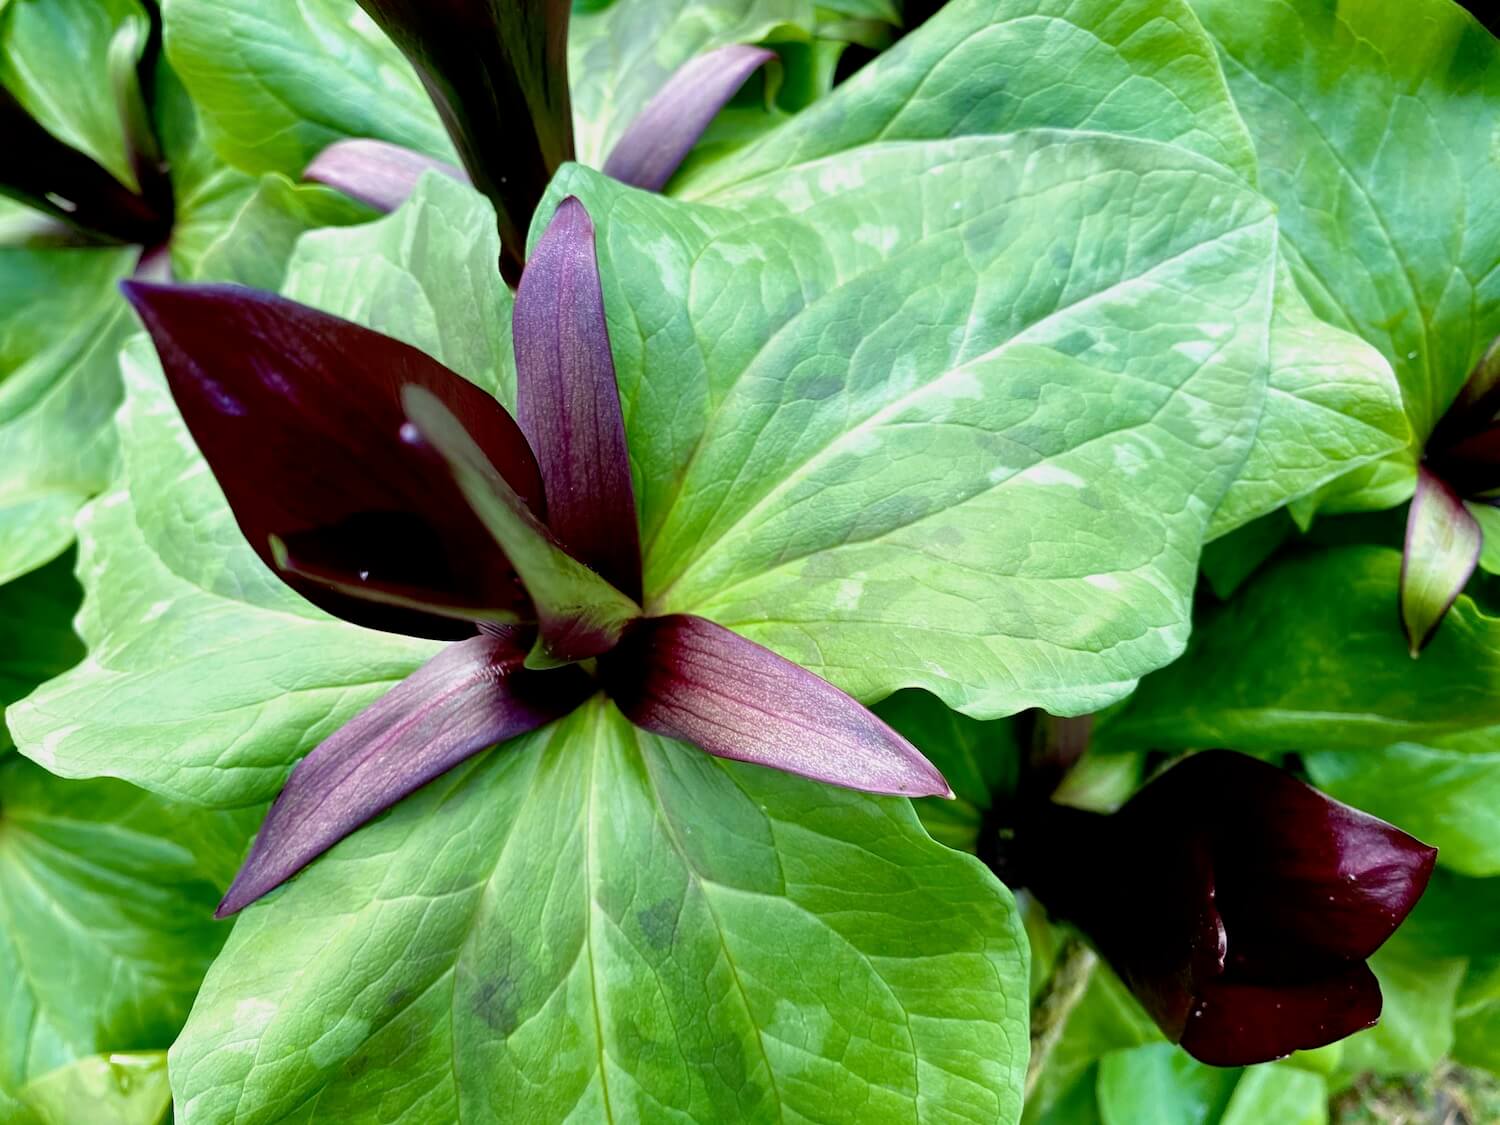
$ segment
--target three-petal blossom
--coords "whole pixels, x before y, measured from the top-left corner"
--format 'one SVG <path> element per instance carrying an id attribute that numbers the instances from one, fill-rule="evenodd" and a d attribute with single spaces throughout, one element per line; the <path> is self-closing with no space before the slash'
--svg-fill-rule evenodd
<path id="1" fill-rule="evenodd" d="M 172 393 L 251 546 L 285 582 L 328 611 L 361 625 L 451 640 L 452 644 L 316 748 L 294 769 L 220 909 L 230 914 L 274 888 L 370 818 L 470 755 L 560 717 L 600 690 L 639 726 L 723 756 L 879 794 L 948 795 L 943 777 L 913 746 L 853 699 L 806 670 L 710 621 L 688 615 L 648 616 L 642 608 L 640 551 L 634 493 L 589 217 L 579 200 L 563 200 L 525 270 L 514 315 L 520 425 L 492 398 L 424 353 L 387 337 L 288 300 L 234 287 L 125 285 L 154 340 Z"/>
<path id="2" fill-rule="evenodd" d="M 1167 1035 L 1204 1063 L 1227 1066 L 1250 1065 L 1330 1043 L 1376 1022 L 1381 1010 L 1381 990 L 1366 962 L 1415 906 L 1431 876 L 1436 850 L 1374 817 L 1333 800 L 1274 766 L 1241 754 L 1212 750 L 1191 756 L 1149 783 L 1118 811 L 1105 816 L 1043 801 L 1029 810 L 1016 830 L 1017 868 L 1021 880 L 1053 914 L 1080 927 Z"/>

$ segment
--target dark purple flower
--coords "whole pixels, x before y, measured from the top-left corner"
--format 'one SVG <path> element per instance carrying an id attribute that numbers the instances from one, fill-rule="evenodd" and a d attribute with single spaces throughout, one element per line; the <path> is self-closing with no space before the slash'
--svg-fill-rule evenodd
<path id="1" fill-rule="evenodd" d="M 1044 802 L 1027 811 L 1016 831 L 1018 878 L 1053 914 L 1080 927 L 1167 1035 L 1202 1062 L 1223 1066 L 1251 1065 L 1327 1044 L 1375 1023 L 1382 1007 L 1379 987 L 1366 962 L 1411 911 L 1428 883 L 1437 851 L 1378 819 L 1341 804 L 1267 763 L 1230 751 L 1210 751 L 1191 756 L 1146 785 L 1116 813 L 1105 816 Z"/>
<path id="2" fill-rule="evenodd" d="M 1475 569 L 1483 547 L 1483 531 L 1470 506 L 1500 506 L 1500 342 L 1498 338 L 1478 363 L 1460 393 L 1427 440 L 1408 517 L 1402 565 L 1399 613 L 1414 658 L 1431 640 Z"/>
<path id="3" fill-rule="evenodd" d="M 600 690 L 640 727 L 694 744 L 709 753 L 881 794 L 948 795 L 942 776 L 914 747 L 854 700 L 807 671 L 709 621 L 690 616 L 648 617 L 641 608 L 641 565 L 635 501 L 589 217 L 576 198 L 562 202 L 526 269 L 513 315 L 521 425 L 490 397 L 417 349 L 293 302 L 237 287 L 125 285 L 156 344 L 175 400 L 252 547 L 283 580 L 323 608 L 358 624 L 454 641 L 451 645 L 310 753 L 293 771 L 220 910 L 231 914 L 281 883 L 370 818 L 470 755 L 560 717 Z"/>
<path id="4" fill-rule="evenodd" d="M 414 65 L 444 122 L 472 182 L 496 207 L 502 244 L 502 271 L 511 282 L 519 276 L 530 219 L 556 169 L 575 154 L 565 46 L 572 0 L 358 0 Z M 604 171 L 622 182 L 654 191 L 663 187 L 717 113 L 757 69 L 777 58 L 769 49 L 733 44 L 704 53 L 678 68 L 620 137 L 606 160 Z M 411 193 L 422 173 L 434 167 L 451 175 L 461 171 L 394 145 L 360 140 L 339 142 L 320 154 L 305 172 L 307 178 L 336 188 L 377 208 L 394 209 Z"/>

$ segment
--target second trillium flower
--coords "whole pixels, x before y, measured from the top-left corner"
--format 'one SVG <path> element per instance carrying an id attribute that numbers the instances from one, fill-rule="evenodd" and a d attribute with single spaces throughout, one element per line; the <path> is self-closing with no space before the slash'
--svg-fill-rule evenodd
<path id="1" fill-rule="evenodd" d="M 1266 762 L 1226 750 L 1193 755 L 1149 783 L 1117 812 L 1106 816 L 1045 802 L 1029 811 L 1016 830 L 1020 879 L 1055 916 L 1074 923 L 1086 934 L 1167 1036 L 1202 1062 L 1224 1066 L 1251 1065 L 1327 1044 L 1375 1023 L 1381 1011 L 1381 989 L 1366 962 L 1408 915 L 1427 886 L 1437 851 L 1381 820 L 1341 804 Z"/>
<path id="2" fill-rule="evenodd" d="M 561 717 L 601 690 L 634 724 L 715 754 L 861 790 L 912 796 L 949 794 L 941 775 L 914 747 L 849 696 L 800 667 L 704 618 L 646 613 L 633 485 L 589 217 L 579 200 L 562 202 L 526 267 L 516 301 L 517 415 L 424 353 L 380 334 L 281 298 L 229 286 L 125 286 L 154 340 L 175 400 L 251 545 L 282 579 L 325 610 L 361 625 L 451 641 L 444 650 L 313 750 L 292 772 L 219 911 L 231 914 L 274 888 L 378 813 L 473 754 Z"/>

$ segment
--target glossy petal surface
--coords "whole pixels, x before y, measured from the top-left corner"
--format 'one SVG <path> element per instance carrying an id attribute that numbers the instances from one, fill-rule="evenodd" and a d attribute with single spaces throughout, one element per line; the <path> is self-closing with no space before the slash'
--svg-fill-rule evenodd
<path id="1" fill-rule="evenodd" d="M 776 57 L 770 49 L 733 44 L 701 54 L 676 70 L 615 143 L 603 167 L 604 173 L 626 184 L 652 191 L 661 191 L 717 113 L 755 71 Z"/>
<path id="2" fill-rule="evenodd" d="M 423 386 L 453 405 L 528 504 L 540 504 L 541 488 L 533 458 L 518 428 L 496 401 L 419 350 L 359 326 L 280 298 L 235 287 L 164 287 L 130 284 L 126 291 L 151 330 L 179 408 L 224 491 L 244 535 L 265 562 L 274 565 L 273 535 L 283 541 L 291 555 L 346 574 L 350 582 L 429 590 L 437 603 L 448 606 L 456 595 L 495 609 L 520 609 L 524 603 L 506 561 L 452 485 L 442 464 L 401 441 L 400 387 Z M 464 625 L 347 596 L 322 584 L 288 576 L 288 582 L 315 603 L 358 624 L 439 637 L 466 635 Z"/>
<path id="3" fill-rule="evenodd" d="M 475 753 L 560 717 L 579 703 L 591 689 L 586 678 L 566 670 L 546 675 L 523 670 L 524 651 L 509 638 L 483 635 L 452 644 L 319 745 L 293 771 L 262 826 L 250 854 L 216 912 L 219 918 L 232 914 L 272 890 L 372 818 Z"/>
<path id="4" fill-rule="evenodd" d="M 606 690 L 630 721 L 654 733 L 688 742 L 714 755 L 765 766 L 854 789 L 915 797 L 952 794 L 939 772 L 913 746 L 860 704 L 818 677 L 762 647 L 704 619 L 688 615 L 676 615 L 642 621 L 600 665 Z"/>
<path id="5" fill-rule="evenodd" d="M 630 465 L 594 247 L 594 227 L 581 202 L 571 197 L 562 202 L 530 256 L 517 293 L 513 324 L 517 373 L 517 420 L 536 454 L 548 500 L 547 525 L 572 554 L 633 599 L 641 598 L 641 567 L 638 522 Z"/>

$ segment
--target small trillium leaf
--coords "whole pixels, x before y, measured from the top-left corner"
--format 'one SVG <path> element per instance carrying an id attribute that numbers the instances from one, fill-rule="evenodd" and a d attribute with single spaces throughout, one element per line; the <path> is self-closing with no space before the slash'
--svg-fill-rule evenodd
<path id="1" fill-rule="evenodd" d="M 591 567 L 626 595 L 638 601 L 642 594 L 638 521 L 628 452 L 595 255 L 593 225 L 583 205 L 571 197 L 561 203 L 528 260 L 516 297 L 513 324 L 517 373 L 517 420 L 536 454 L 548 501 L 547 525 L 572 556 Z"/>
<path id="2" fill-rule="evenodd" d="M 411 445 L 432 445 L 446 462 L 463 495 L 516 570 L 534 607 L 539 634 L 530 665 L 542 667 L 587 659 L 613 648 L 627 624 L 640 616 L 640 606 L 570 554 L 528 508 L 455 415 L 425 387 L 410 386 L 401 394 L 411 425 L 406 438 Z"/>
<path id="3" fill-rule="evenodd" d="M 428 171 L 437 171 L 458 182 L 468 183 L 467 174 L 457 166 L 396 144 L 372 139 L 349 139 L 338 141 L 324 149 L 304 170 L 303 179 L 333 188 L 380 211 L 394 211 L 410 197 L 422 175 Z"/>
<path id="4" fill-rule="evenodd" d="M 341 571 L 349 584 L 428 592 L 438 605 L 470 604 L 515 611 L 525 602 L 505 559 L 453 486 L 442 463 L 402 442 L 401 386 L 422 385 L 458 409 L 529 504 L 541 503 L 541 486 L 533 458 L 516 424 L 496 401 L 425 354 L 399 341 L 282 298 L 229 286 L 171 287 L 128 283 L 125 290 L 153 336 L 178 408 L 221 485 L 245 537 L 265 562 L 275 566 L 272 535 L 282 540 L 291 556 L 307 558 L 325 572 Z M 354 597 L 287 574 L 287 582 L 312 602 L 355 623 L 418 635 L 453 638 L 473 632 L 460 622 Z"/>
<path id="5" fill-rule="evenodd" d="M 166 221 L 150 205 L 86 155 L 53 136 L 37 122 L 5 87 L 0 85 L 0 132 L 5 136 L 6 156 L 0 178 L 0 192 L 56 217 L 86 233 L 114 242 L 148 244 L 158 241 L 166 229 Z"/>
<path id="6" fill-rule="evenodd" d="M 954 796 L 940 773 L 914 746 L 856 701 L 808 671 L 710 621 L 686 614 L 642 620 L 599 665 L 606 691 L 627 718 L 644 729 L 689 743 L 713 755 L 760 765 L 848 788 L 909 797 Z"/>
<path id="7" fill-rule="evenodd" d="M 522 668 L 523 652 L 508 638 L 482 634 L 448 646 L 383 697 L 349 721 L 298 764 L 267 815 L 249 855 L 215 914 L 220 918 L 235 913 L 289 879 L 324 852 L 384 810 L 474 754 L 567 714 L 593 689 L 589 680 L 575 669 L 546 675 Z"/>
<path id="8" fill-rule="evenodd" d="M 1402 624 L 1414 659 L 1427 646 L 1475 569 L 1483 546 L 1483 535 L 1479 524 L 1449 485 L 1425 466 L 1419 468 L 1416 491 L 1409 508 L 1401 572 L 1399 603 Z"/>
<path id="9" fill-rule="evenodd" d="M 775 52 L 765 48 L 733 44 L 701 54 L 678 69 L 637 116 L 612 148 L 602 171 L 621 182 L 650 191 L 661 191 L 720 109 L 736 93 L 754 71 L 776 58 Z"/>
<path id="10" fill-rule="evenodd" d="M 519 276 L 530 218 L 555 170 L 573 157 L 572 114 L 568 87 L 567 38 L 571 0 L 359 0 L 361 4 L 411 61 L 431 96 L 475 185 L 495 204 L 508 270 Z"/>
<path id="11" fill-rule="evenodd" d="M 1227 1067 L 1243 1066 L 1278 1059 L 1296 1051 L 1314 1049 L 1337 1041 L 1377 1023 L 1382 1005 L 1380 986 L 1372 970 L 1362 962 L 1347 967 L 1327 978 L 1269 986 L 1253 982 L 1227 981 L 1208 984 L 1191 1013 L 1179 1044 L 1193 1057 L 1209 1065 Z"/>

